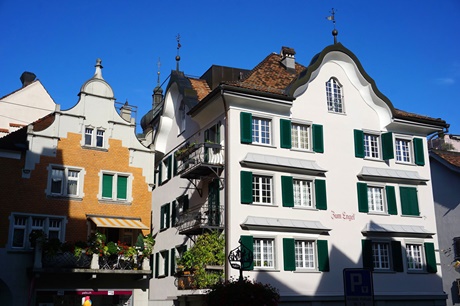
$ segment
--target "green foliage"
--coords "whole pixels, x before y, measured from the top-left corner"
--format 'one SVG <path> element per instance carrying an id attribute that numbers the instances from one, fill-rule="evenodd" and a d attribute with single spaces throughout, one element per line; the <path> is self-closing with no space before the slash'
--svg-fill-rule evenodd
<path id="1" fill-rule="evenodd" d="M 221 266 L 224 264 L 225 256 L 224 250 L 225 242 L 225 237 L 217 231 L 206 233 L 198 237 L 194 246 L 187 250 L 178 261 L 178 265 L 184 267 L 184 270 L 194 270 L 194 286 L 197 288 L 207 288 L 220 280 L 223 276 L 223 273 L 220 269 L 212 273 L 206 270 L 206 266 Z"/>
<path id="2" fill-rule="evenodd" d="M 116 243 L 112 241 L 111 241 L 107 243 L 106 247 L 106 251 L 107 255 L 117 255 L 119 253 L 119 249 Z"/>
<path id="3" fill-rule="evenodd" d="M 264 284 L 249 280 L 247 277 L 240 281 L 236 280 L 232 280 L 224 282 L 219 282 L 212 286 L 207 295 L 207 305 L 210 306 L 216 305 L 223 306 L 277 306 L 280 298 L 278 290 L 274 287 L 268 284 Z"/>
<path id="4" fill-rule="evenodd" d="M 89 246 L 87 252 L 87 254 L 98 254 L 102 256 L 105 250 L 106 236 L 100 232 L 96 232 L 96 233 L 91 235 L 89 238 L 89 243 L 88 241 Z"/>

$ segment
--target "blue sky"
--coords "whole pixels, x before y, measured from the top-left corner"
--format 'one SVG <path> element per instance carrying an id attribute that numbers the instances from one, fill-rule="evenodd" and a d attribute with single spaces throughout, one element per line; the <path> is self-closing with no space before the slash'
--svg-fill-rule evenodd
<path id="1" fill-rule="evenodd" d="M 161 83 L 175 69 L 176 35 L 181 35 L 180 69 L 190 76 L 201 76 L 212 64 L 251 69 L 272 52 L 280 52 L 282 45 L 296 49 L 296 61 L 307 66 L 314 55 L 333 42 L 331 21 L 326 19 L 332 7 L 336 9 L 336 26 L 339 32 L 338 40 L 357 56 L 366 71 L 376 82 L 378 88 L 399 109 L 446 120 L 451 125 L 450 133 L 460 134 L 460 99 L 458 94 L 460 81 L 460 48 L 458 24 L 460 17 L 460 0 L 397 0 L 375 1 L 363 0 L 343 1 L 315 0 L 265 1 L 235 0 L 158 1 L 150 0 L 125 1 L 113 0 L 81 1 L 0 0 L 0 72 L 0 97 L 21 87 L 19 78 L 23 71 L 34 72 L 56 102 L 65 110 L 78 102 L 77 94 L 82 84 L 93 75 L 96 58 L 102 58 L 104 78 L 113 88 L 118 102 L 127 102 L 138 107 L 137 124 L 151 106 L 151 95 L 157 81 L 157 63 L 160 58 Z"/>

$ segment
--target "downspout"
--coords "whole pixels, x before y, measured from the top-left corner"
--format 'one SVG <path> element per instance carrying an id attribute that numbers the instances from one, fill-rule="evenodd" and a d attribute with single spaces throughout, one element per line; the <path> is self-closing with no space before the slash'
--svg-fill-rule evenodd
<path id="1" fill-rule="evenodd" d="M 228 129 L 229 123 L 229 117 L 228 119 L 229 114 L 226 101 L 224 95 L 224 89 L 220 85 L 221 91 L 221 95 L 223 103 L 224 108 L 225 120 L 225 138 L 224 145 L 225 153 L 224 151 L 225 165 L 224 190 L 224 197 L 225 201 L 224 205 L 225 221 L 224 227 L 225 247 L 225 259 L 227 259 L 227 255 L 230 249 L 230 241 L 228 223 L 229 225 L 229 196 L 228 185 L 225 183 L 229 181 L 229 175 L 230 171 L 228 171 L 229 165 L 228 167 L 229 161 L 229 141 L 228 137 L 229 133 Z M 227 261 L 224 268 L 224 273 L 226 280 L 229 280 L 229 266 Z"/>

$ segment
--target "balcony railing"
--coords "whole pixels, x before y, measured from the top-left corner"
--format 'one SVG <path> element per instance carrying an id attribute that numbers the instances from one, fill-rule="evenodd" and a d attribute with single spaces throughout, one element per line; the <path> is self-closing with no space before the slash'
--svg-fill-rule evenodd
<path id="1" fill-rule="evenodd" d="M 194 179 L 199 179 L 202 177 L 213 175 L 218 175 L 218 172 L 223 168 L 224 160 L 224 150 L 220 144 L 210 143 L 198 143 L 196 144 L 189 145 L 184 148 L 178 150 L 175 155 L 176 159 L 181 161 L 180 165 L 178 165 L 177 171 L 180 175 L 181 178 Z"/>
<path id="2" fill-rule="evenodd" d="M 224 205 L 212 205 L 204 204 L 204 205 L 194 208 L 188 210 L 178 215 L 178 219 L 176 225 L 180 234 L 197 234 L 201 233 L 203 229 L 222 229 L 224 225 Z"/>

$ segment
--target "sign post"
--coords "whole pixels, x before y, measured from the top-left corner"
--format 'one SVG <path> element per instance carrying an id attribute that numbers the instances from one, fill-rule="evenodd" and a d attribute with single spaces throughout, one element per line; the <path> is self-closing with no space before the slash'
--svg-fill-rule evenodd
<path id="1" fill-rule="evenodd" d="M 344 287 L 344 291 L 345 301 L 347 306 L 373 306 L 374 295 L 373 288 L 373 282 L 372 271 L 368 269 L 360 269 L 348 268 L 343 270 Z"/>

